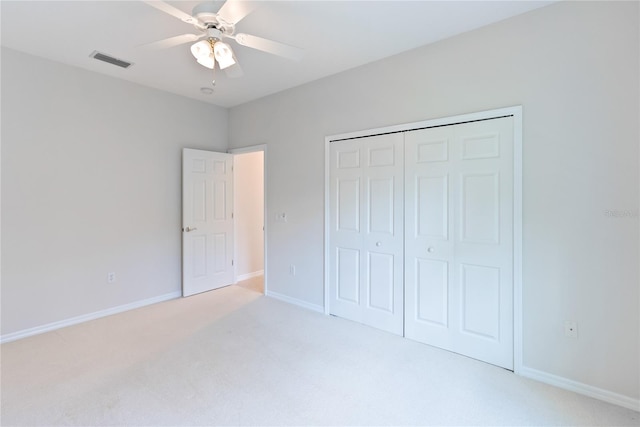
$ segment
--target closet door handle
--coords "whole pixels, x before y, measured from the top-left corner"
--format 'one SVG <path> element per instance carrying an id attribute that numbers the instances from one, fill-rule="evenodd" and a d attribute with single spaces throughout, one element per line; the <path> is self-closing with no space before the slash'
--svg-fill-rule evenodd
<path id="1" fill-rule="evenodd" d="M 428 253 L 433 253 L 435 251 L 434 247 L 428 247 L 427 250 Z"/>
<path id="2" fill-rule="evenodd" d="M 195 227 L 192 228 L 188 226 L 184 228 L 183 229 L 184 232 L 189 232 L 197 230 L 197 228 Z"/>
<path id="3" fill-rule="evenodd" d="M 383 243 L 379 241 L 374 244 L 378 247 L 380 247 L 382 244 Z"/>

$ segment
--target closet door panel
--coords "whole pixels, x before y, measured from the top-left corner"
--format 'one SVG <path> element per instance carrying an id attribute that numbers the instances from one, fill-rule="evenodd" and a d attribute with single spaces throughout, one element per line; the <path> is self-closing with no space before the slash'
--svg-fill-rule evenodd
<path id="1" fill-rule="evenodd" d="M 403 158 L 402 134 L 369 137 L 334 143 L 330 146 L 330 206 L 331 220 L 329 237 L 330 257 L 329 263 L 330 279 L 330 313 L 398 334 L 403 334 L 403 208 Z"/>
<path id="2" fill-rule="evenodd" d="M 455 160 L 457 173 L 454 181 L 459 193 L 456 199 L 456 226 L 454 231 L 455 247 L 456 299 L 458 316 L 460 320 L 455 351 L 509 369 L 513 369 L 513 154 L 513 118 L 508 117 L 458 125 L 454 127 Z"/>
<path id="3" fill-rule="evenodd" d="M 336 273 L 335 278 L 337 290 L 336 299 L 344 303 L 358 305 L 360 304 L 360 250 L 341 247 L 336 247 L 336 251 L 335 255 L 336 261 Z"/>
<path id="4" fill-rule="evenodd" d="M 363 313 L 363 323 L 403 336 L 404 303 L 403 298 L 403 237 L 404 208 L 403 197 L 404 192 L 403 173 L 403 134 L 391 134 L 362 138 L 365 165 L 364 174 L 366 181 L 363 205 L 363 247 L 366 254 L 362 268 L 366 273 L 362 297 L 366 304 Z"/>
<path id="5" fill-rule="evenodd" d="M 448 328 L 448 306 L 449 282 L 448 277 L 449 263 L 445 261 L 420 258 L 415 258 L 415 307 L 409 308 L 415 312 L 414 320 L 418 322 L 425 323 L 438 327 L 444 328 Z"/>
<path id="6" fill-rule="evenodd" d="M 415 189 L 415 193 L 413 196 L 415 200 L 416 235 L 421 237 L 445 240 L 448 240 L 448 186 L 448 174 L 436 176 L 432 175 L 426 176 L 416 176 Z"/>
<path id="7" fill-rule="evenodd" d="M 361 221 L 363 183 L 362 170 L 362 150 L 360 144 L 352 142 L 347 142 L 340 144 L 332 145 L 330 149 L 330 198 L 331 214 L 329 223 L 330 249 L 329 265 L 331 309 L 332 314 L 361 321 L 360 309 L 361 300 L 362 262 L 362 219 Z"/>
<path id="8" fill-rule="evenodd" d="M 513 369 L 513 213 L 513 130 L 512 118 L 503 118 L 407 132 L 405 138 L 406 217 L 405 224 L 405 335 L 413 339 L 507 368 Z"/>
<path id="9" fill-rule="evenodd" d="M 444 127 L 405 132 L 405 303 L 405 337 L 445 348 L 451 343 L 451 331 L 457 320 L 451 313 L 453 253 L 452 231 L 453 217 L 451 193 L 451 165 L 450 161 L 453 138 L 449 128 Z"/>

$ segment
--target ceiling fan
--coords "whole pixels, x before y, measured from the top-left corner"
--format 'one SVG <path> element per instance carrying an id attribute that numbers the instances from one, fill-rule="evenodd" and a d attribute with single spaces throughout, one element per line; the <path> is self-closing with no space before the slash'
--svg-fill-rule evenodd
<path id="1" fill-rule="evenodd" d="M 300 60 L 304 52 L 300 48 L 271 40 L 243 33 L 235 33 L 235 25 L 255 9 L 255 3 L 238 0 L 226 0 L 222 6 L 215 2 L 211 1 L 199 4 L 193 9 L 192 16 L 164 2 L 156 0 L 142 0 L 147 4 L 182 21 L 193 25 L 198 34 L 183 34 L 144 45 L 149 48 L 168 48 L 191 42 L 196 42 L 191 47 L 191 53 L 199 64 L 214 71 L 217 63 L 219 69 L 224 70 L 229 77 L 237 77 L 242 75 L 242 71 L 230 45 L 221 40 L 230 39 L 241 45 L 294 60 Z"/>

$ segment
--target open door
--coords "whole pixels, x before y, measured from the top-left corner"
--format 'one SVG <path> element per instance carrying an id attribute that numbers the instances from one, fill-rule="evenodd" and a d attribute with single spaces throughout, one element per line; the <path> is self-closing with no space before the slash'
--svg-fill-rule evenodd
<path id="1" fill-rule="evenodd" d="M 233 156 L 230 154 L 191 149 L 183 149 L 183 225 L 182 229 L 183 243 L 183 273 L 182 292 L 184 297 L 233 284 L 233 215 L 232 211 L 233 201 Z"/>

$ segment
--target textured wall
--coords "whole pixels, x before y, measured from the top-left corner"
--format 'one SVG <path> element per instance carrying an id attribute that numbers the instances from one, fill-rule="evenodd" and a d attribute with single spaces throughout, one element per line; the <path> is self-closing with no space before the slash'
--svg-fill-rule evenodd
<path id="1" fill-rule="evenodd" d="M 640 394 L 638 233 L 639 157 L 639 38 L 637 2 L 561 2 L 461 35 L 230 109 L 230 147 L 267 143 L 268 267 L 270 290 L 315 305 L 323 305 L 324 167 L 324 136 L 516 105 L 523 105 L 523 210 L 523 312 L 524 366 L 636 400 Z M 578 321 L 579 339 L 571 340 L 564 337 L 563 320 Z M 275 212 L 288 212 L 288 223 L 275 223 Z M 288 275 L 288 264 L 297 264 L 297 276 Z"/>
<path id="2" fill-rule="evenodd" d="M 2 62 L 2 335 L 178 291 L 181 285 L 181 149 L 185 147 L 225 151 L 227 144 L 227 110 L 3 48 Z M 116 272 L 116 283 L 107 284 L 108 272 Z"/>

